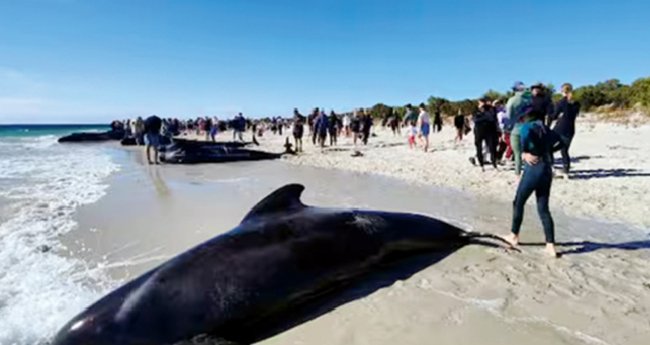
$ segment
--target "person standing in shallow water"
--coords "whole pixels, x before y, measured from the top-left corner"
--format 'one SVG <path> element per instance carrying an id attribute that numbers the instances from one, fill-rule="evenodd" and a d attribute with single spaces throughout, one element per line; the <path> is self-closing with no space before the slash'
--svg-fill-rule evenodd
<path id="1" fill-rule="evenodd" d="M 144 121 L 144 128 L 145 140 L 146 148 L 145 148 L 148 164 L 159 164 L 159 155 L 160 135 L 162 124 L 162 120 L 158 117 L 156 115 L 152 115 Z M 150 151 L 153 147 L 154 151 L 154 159 L 152 163 Z"/>
<path id="2" fill-rule="evenodd" d="M 524 163 L 524 171 L 519 183 L 513 205 L 513 215 L 511 233 L 503 237 L 514 245 L 518 245 L 520 228 L 523 220 L 525 203 L 534 191 L 535 192 L 538 212 L 544 230 L 546 245 L 546 252 L 553 257 L 557 257 L 554 234 L 554 223 L 549 208 L 550 191 L 553 177 L 552 170 L 552 148 L 556 140 L 554 135 L 540 118 L 545 114 L 533 111 L 531 106 L 525 110 L 524 121 L 520 129 L 522 156 Z"/>

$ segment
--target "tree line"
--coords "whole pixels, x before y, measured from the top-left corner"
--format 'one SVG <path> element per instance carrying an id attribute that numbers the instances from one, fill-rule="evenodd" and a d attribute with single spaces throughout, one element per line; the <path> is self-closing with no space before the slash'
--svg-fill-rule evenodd
<path id="1" fill-rule="evenodd" d="M 646 109 L 650 109 L 650 78 L 640 78 L 629 85 L 623 84 L 617 79 L 612 79 L 592 85 L 581 86 L 574 90 L 575 99 L 580 102 L 582 111 L 592 111 L 604 106 L 621 110 L 629 109 L 633 107 L 640 106 Z M 431 112 L 439 111 L 444 116 L 455 116 L 459 111 L 465 115 L 474 114 L 477 110 L 477 99 L 466 99 L 458 101 L 452 101 L 441 97 L 431 96 L 426 102 Z M 378 102 L 370 110 L 373 117 L 384 118 L 392 111 L 402 118 L 406 112 L 404 106 L 389 106 Z M 486 98 L 492 100 L 498 100 L 505 104 L 508 98 L 512 96 L 513 91 L 503 92 L 489 90 L 479 98 Z M 554 85 L 550 84 L 545 86 L 548 94 L 556 101 L 562 97 L 556 90 Z M 420 102 L 412 103 L 416 107 Z"/>

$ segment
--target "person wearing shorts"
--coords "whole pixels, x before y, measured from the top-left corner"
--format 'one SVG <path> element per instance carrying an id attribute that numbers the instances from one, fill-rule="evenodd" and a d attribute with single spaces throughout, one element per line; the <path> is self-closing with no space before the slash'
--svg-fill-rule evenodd
<path id="1" fill-rule="evenodd" d="M 420 113 L 418 117 L 418 122 L 417 120 L 419 130 L 423 143 L 424 148 L 424 152 L 428 152 L 429 142 L 429 136 L 431 128 L 431 120 L 425 104 L 421 103 L 419 107 Z"/>

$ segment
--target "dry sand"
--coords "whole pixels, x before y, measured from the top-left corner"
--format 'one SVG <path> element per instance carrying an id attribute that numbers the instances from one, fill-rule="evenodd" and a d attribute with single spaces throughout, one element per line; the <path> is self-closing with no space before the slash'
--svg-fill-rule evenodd
<path id="1" fill-rule="evenodd" d="M 650 125 L 635 127 L 606 123 L 596 123 L 584 120 L 577 124 L 578 129 L 570 150 L 572 158 L 571 180 L 555 179 L 552 186 L 551 207 L 571 215 L 600 218 L 624 222 L 643 227 L 650 227 L 650 160 Z M 454 144 L 455 128 L 446 125 L 441 132 L 430 135 L 431 151 L 425 154 L 421 149 L 409 150 L 405 135 L 395 136 L 382 128 L 375 130 L 376 137 L 371 137 L 368 146 L 358 145 L 355 149 L 350 138 L 339 138 L 339 145 L 322 149 L 311 144 L 311 137 L 305 136 L 304 153 L 286 159 L 288 163 L 328 168 L 343 169 L 361 173 L 382 174 L 418 184 L 445 186 L 504 201 L 512 201 L 517 187 L 513 171 L 502 167 L 497 171 L 488 165 L 485 172 L 471 165 L 468 158 L 476 153 L 471 132 L 460 144 Z M 280 151 L 285 138 L 269 133 L 258 139 L 267 150 Z M 354 150 L 363 152 L 363 157 L 350 157 Z M 558 151 L 556 160 L 561 157 Z M 534 196 L 529 202 L 534 203 Z"/>

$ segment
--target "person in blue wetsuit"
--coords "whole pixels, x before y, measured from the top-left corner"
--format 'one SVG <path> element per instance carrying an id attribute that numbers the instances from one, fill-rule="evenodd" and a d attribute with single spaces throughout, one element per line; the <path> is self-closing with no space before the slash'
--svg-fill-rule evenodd
<path id="1" fill-rule="evenodd" d="M 533 107 L 529 107 L 525 110 L 525 121 L 520 130 L 522 157 L 525 164 L 523 175 L 519 183 L 513 205 L 513 215 L 511 233 L 503 237 L 514 245 L 518 245 L 520 228 L 523 220 L 525 203 L 534 191 L 536 196 L 538 213 L 544 229 L 546 245 L 546 252 L 556 258 L 557 254 L 554 244 L 554 223 L 549 210 L 549 203 L 550 191 L 553 177 L 552 168 L 552 148 L 558 138 L 540 119 L 543 114 L 538 113 Z"/>

